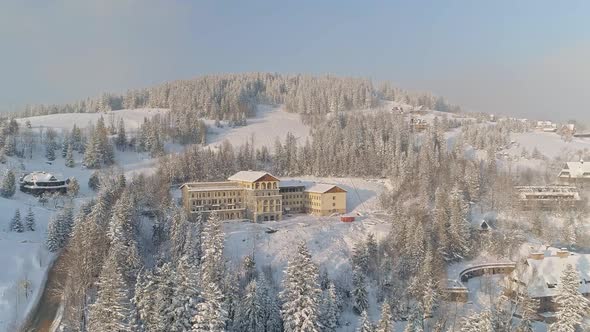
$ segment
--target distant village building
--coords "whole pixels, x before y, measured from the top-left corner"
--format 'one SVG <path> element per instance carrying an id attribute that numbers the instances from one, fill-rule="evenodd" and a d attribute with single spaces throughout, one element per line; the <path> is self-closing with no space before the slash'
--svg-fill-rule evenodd
<path id="1" fill-rule="evenodd" d="M 547 210 L 552 210 L 562 208 L 574 208 L 580 206 L 583 202 L 576 187 L 564 185 L 552 185 L 548 186 L 517 186 L 515 189 L 520 207 L 524 210 L 540 209 Z"/>
<path id="2" fill-rule="evenodd" d="M 410 120 L 410 124 L 411 128 L 415 131 L 423 131 L 427 129 L 428 129 L 428 123 L 426 120 L 417 118 L 411 118 Z"/>
<path id="3" fill-rule="evenodd" d="M 541 131 L 548 132 L 557 132 L 557 124 L 556 124 L 551 121 L 537 121 L 536 125 L 536 129 Z"/>
<path id="4" fill-rule="evenodd" d="M 560 172 L 558 176 L 558 180 L 563 183 L 575 184 L 580 183 L 584 183 L 590 181 L 590 163 L 587 163 L 582 160 L 578 162 L 567 162 L 563 168 Z"/>
<path id="5" fill-rule="evenodd" d="M 335 213 L 346 213 L 346 191 L 338 186 L 326 184 L 316 184 L 307 188 L 302 182 L 292 181 L 286 181 L 282 184 L 279 179 L 268 173 L 255 171 L 240 171 L 223 182 L 200 182 L 186 183 L 181 186 L 183 206 L 191 213 L 202 213 L 207 214 L 215 210 L 222 220 L 237 219 L 249 219 L 256 222 L 271 221 L 277 221 L 282 219 L 283 214 L 298 213 L 308 213 L 323 216 Z"/>
<path id="6" fill-rule="evenodd" d="M 533 252 L 526 261 L 524 270 L 515 272 L 512 276 L 512 281 L 516 282 L 525 287 L 529 297 L 540 300 L 540 305 L 539 312 L 555 312 L 557 308 L 554 300 L 556 295 L 558 295 L 560 278 L 567 265 L 570 264 L 576 269 L 580 279 L 579 291 L 585 296 L 590 298 L 590 254 L 579 254 L 571 252 L 565 249 L 555 249 L 542 252 Z"/>
<path id="7" fill-rule="evenodd" d="M 25 174 L 19 178 L 19 184 L 21 192 L 29 193 L 35 195 L 41 195 L 45 193 L 52 193 L 56 192 L 61 193 L 67 193 L 69 183 L 70 179 L 61 180 L 57 178 L 53 174 L 45 172 L 40 171 L 36 171 L 31 173 Z"/>

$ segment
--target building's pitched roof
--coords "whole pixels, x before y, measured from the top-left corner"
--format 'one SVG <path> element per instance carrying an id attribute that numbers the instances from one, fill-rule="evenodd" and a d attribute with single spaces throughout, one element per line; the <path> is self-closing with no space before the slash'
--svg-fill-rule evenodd
<path id="1" fill-rule="evenodd" d="M 577 162 L 567 162 L 563 169 L 559 175 L 560 177 L 583 178 L 590 178 L 590 163 L 581 161 Z"/>
<path id="2" fill-rule="evenodd" d="M 186 187 L 188 191 L 206 191 L 221 190 L 225 190 L 242 189 L 238 184 L 234 182 L 225 181 L 223 182 L 199 182 L 185 183 L 179 187 L 181 189 Z"/>
<path id="3" fill-rule="evenodd" d="M 335 185 L 331 184 L 329 184 L 317 183 L 310 187 L 305 189 L 305 191 L 315 193 L 330 193 L 341 192 L 345 192 L 347 191 Z"/>
<path id="4" fill-rule="evenodd" d="M 527 259 L 527 267 L 522 278 L 527 286 L 529 295 L 536 298 L 539 297 L 554 296 L 558 294 L 560 278 L 567 265 L 570 264 L 577 270 L 581 281 L 580 288 L 581 293 L 590 293 L 590 254 L 583 254 L 571 253 L 566 257 L 557 257 L 554 252 L 546 251 L 543 259 L 537 260 L 531 258 Z M 550 289 L 549 285 L 553 285 Z"/>
<path id="5" fill-rule="evenodd" d="M 25 175 L 22 178 L 23 181 L 30 182 L 54 182 L 59 181 L 53 174 L 45 172 L 36 171 Z"/>
<path id="6" fill-rule="evenodd" d="M 255 182 L 263 178 L 267 181 L 280 181 L 275 177 L 270 174 L 270 173 L 259 171 L 239 171 L 239 172 L 233 175 L 228 178 L 229 181 L 238 181 L 251 182 Z"/>
<path id="7" fill-rule="evenodd" d="M 516 186 L 515 189 L 518 193 L 519 199 L 524 201 L 529 200 L 559 200 L 566 199 L 578 201 L 581 200 L 579 193 L 577 188 L 573 186 L 561 185 L 551 185 L 549 186 Z"/>

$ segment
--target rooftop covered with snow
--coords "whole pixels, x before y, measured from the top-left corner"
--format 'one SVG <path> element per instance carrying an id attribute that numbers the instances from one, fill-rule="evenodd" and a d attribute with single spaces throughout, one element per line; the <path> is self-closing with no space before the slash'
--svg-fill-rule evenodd
<path id="1" fill-rule="evenodd" d="M 266 176 L 269 177 L 269 181 L 278 181 L 278 179 L 269 173 L 268 172 L 258 171 L 239 171 L 239 172 L 233 175 L 228 178 L 229 181 L 252 182 L 255 182 L 261 179 Z"/>

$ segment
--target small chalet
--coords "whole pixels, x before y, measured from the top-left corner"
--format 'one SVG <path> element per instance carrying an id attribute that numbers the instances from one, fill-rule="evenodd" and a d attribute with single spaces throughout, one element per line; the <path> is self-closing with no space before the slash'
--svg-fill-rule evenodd
<path id="1" fill-rule="evenodd" d="M 51 193 L 56 192 L 65 194 L 67 192 L 68 186 L 70 179 L 63 180 L 56 178 L 56 176 L 50 173 L 38 171 L 30 173 L 21 176 L 19 179 L 20 190 L 23 192 L 28 193 L 35 195 L 41 195 L 47 192 Z"/>
<path id="2" fill-rule="evenodd" d="M 512 277 L 512 281 L 525 286 L 529 296 L 532 298 L 540 300 L 540 305 L 539 312 L 553 312 L 557 309 L 554 300 L 555 296 L 559 294 L 559 284 L 561 275 L 568 264 L 572 265 L 576 269 L 580 279 L 579 291 L 585 296 L 590 298 L 590 254 L 579 254 L 571 252 L 564 248 L 560 249 L 553 248 L 542 252 L 532 252 L 526 261 L 524 271 L 515 272 Z"/>
<path id="3" fill-rule="evenodd" d="M 558 178 L 560 182 L 569 183 L 585 182 L 590 181 L 590 163 L 585 163 L 582 159 L 578 162 L 567 162 L 559 174 Z"/>

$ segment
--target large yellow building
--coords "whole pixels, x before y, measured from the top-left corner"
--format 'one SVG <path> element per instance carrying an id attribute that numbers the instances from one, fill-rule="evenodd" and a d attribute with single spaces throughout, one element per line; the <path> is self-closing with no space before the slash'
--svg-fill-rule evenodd
<path id="1" fill-rule="evenodd" d="M 338 186 L 326 184 L 317 184 L 307 187 L 301 182 L 287 181 L 281 183 L 279 179 L 266 172 L 250 171 L 240 171 L 223 182 L 199 182 L 187 183 L 181 186 L 183 206 L 191 213 L 209 213 L 216 210 L 221 219 L 250 219 L 257 222 L 282 220 L 282 214 L 299 213 L 307 213 L 320 216 L 325 216 L 337 213 L 346 213 L 346 191 Z"/>

